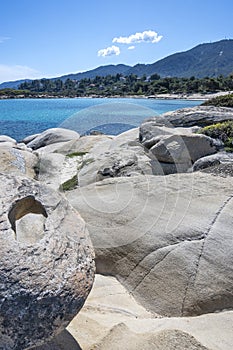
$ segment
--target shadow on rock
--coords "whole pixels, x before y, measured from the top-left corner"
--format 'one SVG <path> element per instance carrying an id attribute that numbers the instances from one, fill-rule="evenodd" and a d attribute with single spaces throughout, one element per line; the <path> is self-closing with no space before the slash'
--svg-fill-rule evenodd
<path id="1" fill-rule="evenodd" d="M 64 330 L 52 340 L 48 343 L 43 345 L 32 348 L 31 350 L 82 350 L 82 349 L 72 335 L 66 330 Z"/>

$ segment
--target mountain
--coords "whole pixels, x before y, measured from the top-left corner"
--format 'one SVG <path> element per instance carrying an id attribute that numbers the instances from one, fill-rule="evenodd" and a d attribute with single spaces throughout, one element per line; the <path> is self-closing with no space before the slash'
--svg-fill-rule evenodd
<path id="1" fill-rule="evenodd" d="M 29 82 L 33 80 L 31 79 L 22 79 L 24 80 L 20 80 L 14 81 L 4 82 L 0 84 L 0 89 L 4 89 L 8 88 L 13 89 L 17 89 L 20 84 L 25 82 Z"/>
<path id="2" fill-rule="evenodd" d="M 75 73 L 53 78 L 52 80 L 60 79 L 64 81 L 68 78 L 76 80 L 80 80 L 86 78 L 94 78 L 97 76 L 115 75 L 119 73 L 124 75 L 135 74 L 139 76 L 149 76 L 155 73 L 159 74 L 162 77 L 189 77 L 194 76 L 198 78 L 207 77 L 216 77 L 220 75 L 226 76 L 233 73 L 233 39 L 227 39 L 216 42 L 201 44 L 189 50 L 173 54 L 151 64 L 138 64 L 132 67 L 124 64 L 101 66 L 92 70 L 80 73 Z M 7 88 L 17 88 L 22 82 L 31 80 L 21 80 L 13 82 L 7 82 L 0 84 L 0 89 Z"/>
<path id="3" fill-rule="evenodd" d="M 80 80 L 86 78 L 94 79 L 97 76 L 103 76 L 120 74 L 127 75 L 129 70 L 132 67 L 123 64 L 119 64 L 117 65 L 113 65 L 101 66 L 92 70 L 80 73 L 78 73 L 70 74 L 59 77 L 63 81 L 67 79 L 67 78 L 76 80 Z M 56 78 L 54 79 L 59 79 L 57 78 Z"/>
<path id="4" fill-rule="evenodd" d="M 127 75 L 128 70 L 132 67 L 123 64 L 119 64 L 117 65 L 111 65 L 101 66 L 89 71 L 78 73 L 64 75 L 59 77 L 51 78 L 51 80 L 55 80 L 60 79 L 64 81 L 69 78 L 69 79 L 76 80 L 80 80 L 86 78 L 94 79 L 97 76 L 103 76 L 120 74 Z M 21 83 L 28 81 L 32 81 L 33 80 L 26 79 L 25 80 L 21 80 L 6 82 L 0 84 L 0 89 L 10 88 L 15 89 L 13 88 L 17 89 Z"/>
<path id="5" fill-rule="evenodd" d="M 214 77 L 221 75 L 227 76 L 233 72 L 233 39 L 223 40 L 217 42 L 201 44 L 187 51 L 178 53 L 171 55 L 152 64 L 146 65 L 143 64 L 132 67 L 129 72 L 140 76 L 144 74 L 149 75 L 156 73 L 163 77 L 189 77 L 194 76 L 200 78 L 207 76 Z"/>

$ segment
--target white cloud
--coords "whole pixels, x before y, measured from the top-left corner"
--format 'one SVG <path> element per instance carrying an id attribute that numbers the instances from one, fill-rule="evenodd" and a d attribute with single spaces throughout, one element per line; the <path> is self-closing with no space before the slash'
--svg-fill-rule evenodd
<path id="1" fill-rule="evenodd" d="M 27 79 L 33 79 L 38 78 L 41 73 L 34 69 L 26 66 L 16 65 L 11 65 L 13 66 L 8 65 L 0 64 L 0 83 L 2 82 L 18 80 L 23 79 L 29 78 Z"/>
<path id="2" fill-rule="evenodd" d="M 4 41 L 11 39 L 8 37 L 0 36 L 0 43 L 6 42 Z"/>
<path id="3" fill-rule="evenodd" d="M 111 41 L 114 43 L 127 44 L 131 44 L 144 42 L 151 43 L 155 43 L 159 42 L 162 38 L 163 37 L 154 31 L 150 30 L 149 30 L 140 33 L 140 32 L 130 35 L 127 37 L 116 37 Z"/>
<path id="4" fill-rule="evenodd" d="M 128 50 L 132 50 L 135 49 L 135 46 L 130 46 L 129 45 Z"/>
<path id="5" fill-rule="evenodd" d="M 120 51 L 119 47 L 113 45 L 113 46 L 103 49 L 99 50 L 98 52 L 98 56 L 106 57 L 107 56 L 117 55 L 117 57 L 120 53 Z"/>

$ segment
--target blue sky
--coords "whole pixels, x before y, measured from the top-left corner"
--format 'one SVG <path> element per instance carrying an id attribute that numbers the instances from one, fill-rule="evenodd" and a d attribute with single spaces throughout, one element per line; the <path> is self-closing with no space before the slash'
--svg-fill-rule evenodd
<path id="1" fill-rule="evenodd" d="M 233 38 L 233 24 L 232 20 L 233 6 L 233 0 L 133 0 L 19 0 L 2 1 L 0 9 L 0 82 L 25 78 L 50 77 L 92 69 L 102 65 L 122 63 L 132 65 L 139 63 L 152 63 L 173 53 L 187 50 L 201 43 L 217 41 L 226 38 Z"/>

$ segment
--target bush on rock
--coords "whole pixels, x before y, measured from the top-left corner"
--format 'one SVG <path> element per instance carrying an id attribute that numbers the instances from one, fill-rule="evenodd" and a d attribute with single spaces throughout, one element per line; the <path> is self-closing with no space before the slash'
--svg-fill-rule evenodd
<path id="1" fill-rule="evenodd" d="M 225 150 L 233 152 L 233 121 L 225 121 L 227 122 L 222 122 L 214 124 L 204 127 L 198 131 L 198 133 L 203 134 L 212 138 L 221 140 L 225 146 Z"/>
<path id="2" fill-rule="evenodd" d="M 225 107 L 229 107 L 232 108 L 233 106 L 233 94 L 226 94 L 228 95 L 220 96 L 219 96 L 215 98 L 210 99 L 204 102 L 202 105 L 207 106 Z"/>

